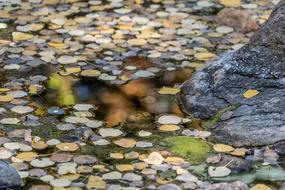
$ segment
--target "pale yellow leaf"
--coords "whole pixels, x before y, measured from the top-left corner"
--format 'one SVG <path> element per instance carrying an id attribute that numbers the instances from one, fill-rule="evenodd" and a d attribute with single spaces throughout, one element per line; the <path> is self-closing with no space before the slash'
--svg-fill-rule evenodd
<path id="1" fill-rule="evenodd" d="M 216 152 L 230 152 L 234 150 L 235 149 L 231 146 L 223 144 L 215 144 L 214 147 L 213 147 Z"/>
<path id="2" fill-rule="evenodd" d="M 178 88 L 164 87 L 162 87 L 159 91 L 158 93 L 161 94 L 169 94 L 173 95 L 178 93 L 179 91 L 180 93 L 180 89 Z"/>
<path id="3" fill-rule="evenodd" d="M 239 6 L 241 2 L 239 1 L 241 0 L 220 0 L 220 3 L 226 6 Z"/>
<path id="4" fill-rule="evenodd" d="M 248 90 L 243 94 L 244 98 L 249 99 L 259 94 L 260 93 L 256 90 L 250 90 L 252 89 Z"/>

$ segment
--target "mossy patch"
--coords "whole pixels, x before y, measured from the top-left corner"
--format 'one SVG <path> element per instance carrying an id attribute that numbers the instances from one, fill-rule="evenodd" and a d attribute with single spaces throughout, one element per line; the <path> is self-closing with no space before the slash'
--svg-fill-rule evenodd
<path id="1" fill-rule="evenodd" d="M 191 163 L 196 164 L 200 163 L 206 159 L 212 148 L 211 147 L 205 140 L 198 138 L 182 136 L 179 136 L 175 137 L 171 137 L 164 139 L 164 143 L 165 141 L 171 152 L 177 155 L 185 158 L 189 160 Z"/>
<path id="2" fill-rule="evenodd" d="M 225 113 L 229 111 L 231 111 L 235 109 L 241 105 L 239 102 L 234 104 L 233 104 L 224 108 L 219 111 L 209 120 L 203 123 L 203 128 L 209 129 L 210 128 L 214 126 L 221 120 L 221 116 Z"/>

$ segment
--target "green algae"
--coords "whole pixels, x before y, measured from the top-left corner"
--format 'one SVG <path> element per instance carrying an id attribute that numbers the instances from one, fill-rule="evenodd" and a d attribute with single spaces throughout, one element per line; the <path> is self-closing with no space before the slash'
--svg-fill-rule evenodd
<path id="1" fill-rule="evenodd" d="M 196 164 L 200 163 L 205 160 L 211 151 L 211 146 L 204 140 L 200 138 L 189 137 L 183 136 L 178 136 L 174 137 L 170 137 L 163 140 L 166 142 L 168 147 L 171 152 L 177 155 L 185 158 L 189 160 L 191 163 Z"/>

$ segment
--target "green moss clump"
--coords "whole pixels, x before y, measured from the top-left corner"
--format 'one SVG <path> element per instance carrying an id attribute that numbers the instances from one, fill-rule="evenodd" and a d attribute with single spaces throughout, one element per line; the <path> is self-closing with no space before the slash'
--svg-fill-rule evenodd
<path id="1" fill-rule="evenodd" d="M 171 152 L 177 155 L 185 158 L 189 160 L 191 163 L 196 164 L 200 163 L 206 159 L 212 148 L 211 147 L 205 140 L 198 138 L 182 136 L 179 136 L 175 137 L 170 137 L 165 139 L 164 142 L 166 142 Z"/>
<path id="2" fill-rule="evenodd" d="M 220 121 L 221 117 L 224 113 L 235 109 L 241 105 L 239 102 L 237 103 L 236 103 L 224 108 L 216 113 L 209 121 L 203 123 L 203 127 L 207 129 L 208 129 L 214 126 Z"/>

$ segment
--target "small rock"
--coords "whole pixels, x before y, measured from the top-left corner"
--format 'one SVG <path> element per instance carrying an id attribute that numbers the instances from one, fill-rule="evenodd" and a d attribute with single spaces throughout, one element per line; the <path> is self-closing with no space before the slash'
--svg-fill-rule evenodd
<path id="1" fill-rule="evenodd" d="M 248 11 L 244 10 L 239 10 L 231 8 L 224 8 L 217 14 L 216 19 L 217 23 L 218 23 L 221 25 L 226 25 L 235 28 L 235 30 L 246 33 L 249 32 L 255 31 L 259 27 L 256 20 L 254 19 Z"/>

